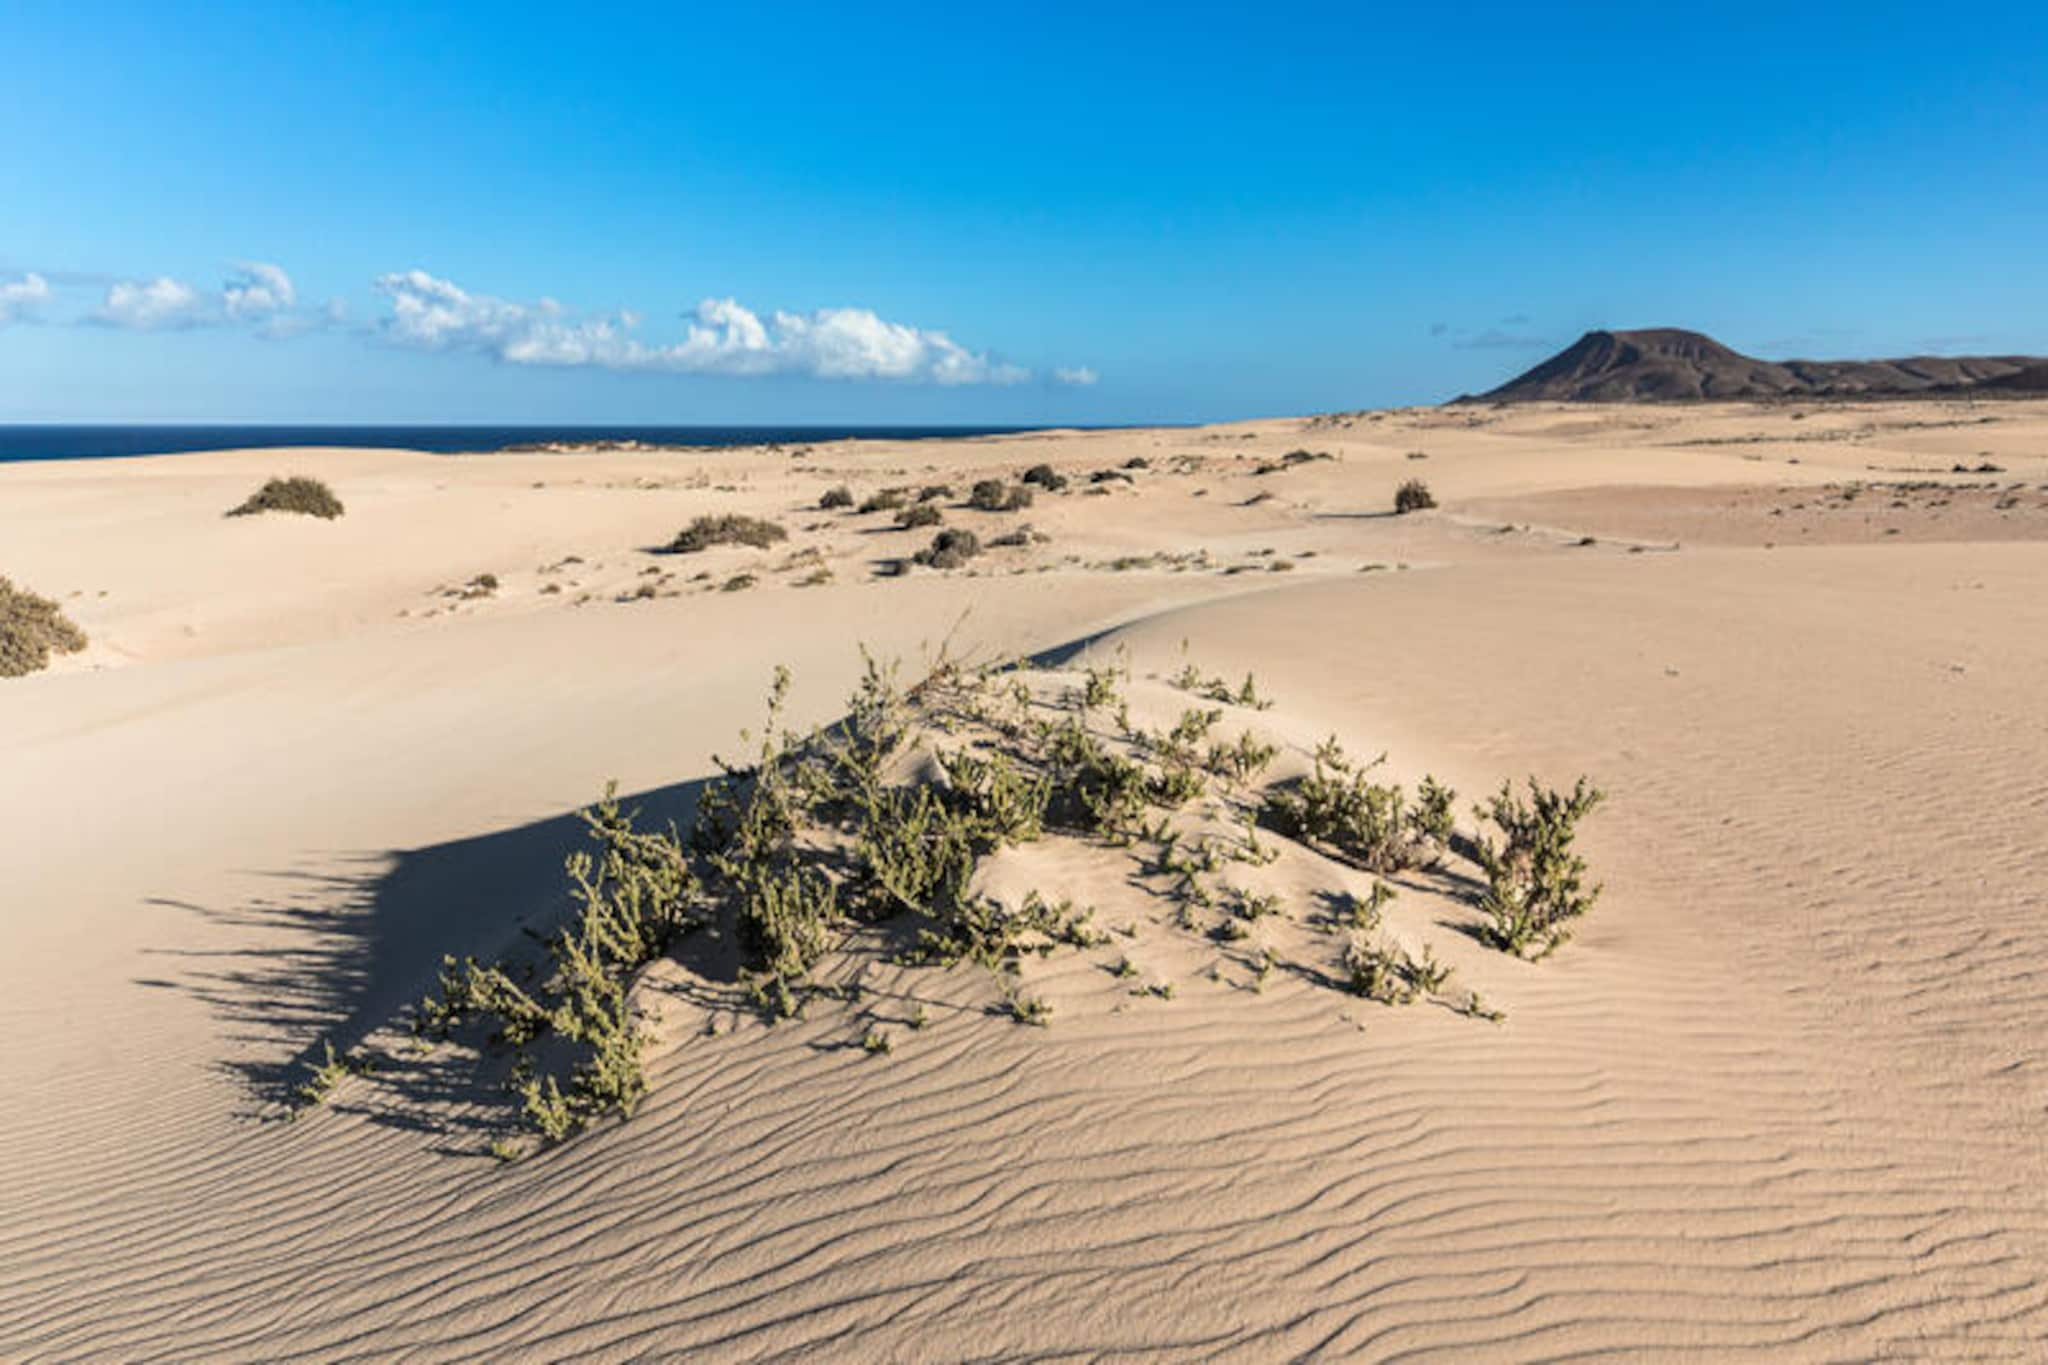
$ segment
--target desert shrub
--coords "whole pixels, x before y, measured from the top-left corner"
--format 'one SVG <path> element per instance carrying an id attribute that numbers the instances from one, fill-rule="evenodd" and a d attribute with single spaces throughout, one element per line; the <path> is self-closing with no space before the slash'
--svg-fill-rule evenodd
<path id="1" fill-rule="evenodd" d="M 925 486 L 919 491 L 917 499 L 918 503 L 926 503 L 954 496 L 955 490 L 951 484 L 934 484 Z"/>
<path id="2" fill-rule="evenodd" d="M 1268 823 L 1286 835 L 1336 849 L 1372 871 L 1385 874 L 1438 863 L 1446 851 L 1451 831 L 1450 806 L 1455 794 L 1426 777 L 1412 806 L 1402 786 L 1377 784 L 1369 777 L 1385 756 L 1360 766 L 1351 762 L 1334 739 L 1319 748 L 1312 773 L 1267 795 L 1264 811 Z"/>
<path id="3" fill-rule="evenodd" d="M 788 538 L 786 529 L 777 523 L 745 515 L 698 516 L 665 547 L 667 553 L 695 553 L 718 545 L 735 544 L 764 549 Z"/>
<path id="4" fill-rule="evenodd" d="M 1440 990 L 1450 976 L 1449 970 L 1437 962 L 1426 947 L 1419 961 L 1400 946 L 1363 930 L 1353 932 L 1343 958 L 1348 987 L 1356 994 L 1387 1005 L 1404 1005 Z"/>
<path id="5" fill-rule="evenodd" d="M 861 503 L 857 509 L 858 514 L 868 514 L 881 511 L 892 511 L 904 506 L 907 500 L 905 490 L 892 488 L 882 490 L 872 494 Z"/>
<path id="6" fill-rule="evenodd" d="M 242 503 L 228 511 L 227 516 L 241 516 L 273 511 L 297 513 L 327 519 L 339 518 L 345 511 L 343 504 L 325 483 L 317 479 L 296 476 L 284 479 L 272 478 Z"/>
<path id="7" fill-rule="evenodd" d="M 914 556 L 917 562 L 928 567 L 943 570 L 959 568 L 983 551 L 978 537 L 970 530 L 949 528 L 938 532 L 929 547 Z"/>
<path id="8" fill-rule="evenodd" d="M 915 529 L 938 525 L 943 519 L 939 508 L 927 502 L 921 502 L 901 510 L 895 516 L 895 525 L 902 529 Z"/>
<path id="9" fill-rule="evenodd" d="M 701 890 L 676 833 L 641 832 L 611 790 L 582 816 L 596 851 L 577 851 L 566 860 L 574 908 L 568 922 L 547 944 L 551 970 L 523 987 L 505 965 L 447 958 L 441 976 L 441 995 L 423 1001 L 415 1016 L 416 1031 L 435 1036 L 475 1019 L 495 1023 L 495 1040 L 522 1050 L 513 1079 L 528 1123 L 550 1141 L 560 1141 L 593 1119 L 614 1111 L 629 1116 L 646 1088 L 639 1057 L 644 1038 L 627 993 L 636 974 L 681 935 L 703 922 Z M 527 1048 L 551 1033 L 572 1045 L 573 1058 L 565 1089 L 558 1074 L 538 1074 Z"/>
<path id="10" fill-rule="evenodd" d="M 827 490 L 818 500 L 819 510 L 831 510 L 853 506 L 855 502 L 854 494 L 847 485 L 841 484 Z"/>
<path id="11" fill-rule="evenodd" d="M 1418 479 L 1409 479 L 1400 485 L 1395 495 L 1394 506 L 1396 513 L 1404 515 L 1416 511 L 1435 508 L 1437 504 L 1427 484 Z"/>
<path id="12" fill-rule="evenodd" d="M 1049 492 L 1057 492 L 1066 488 L 1068 484 L 1067 478 L 1058 472 L 1049 464 L 1041 463 L 1026 470 L 1020 479 L 1021 483 L 1042 488 Z"/>
<path id="13" fill-rule="evenodd" d="M 1254 475 L 1267 475 L 1285 471 L 1306 463 L 1334 460 L 1334 456 L 1327 452 L 1314 452 L 1298 448 L 1287 452 L 1274 460 L 1263 463 L 1253 470 Z"/>
<path id="14" fill-rule="evenodd" d="M 999 479 L 989 479 L 976 482 L 970 492 L 968 505 L 977 510 L 992 512 L 1012 511 L 1030 507 L 1033 500 L 1032 488 L 1021 484 L 1012 486 Z"/>
<path id="15" fill-rule="evenodd" d="M 16 586 L 10 579 L 0 575 L 0 677 L 22 677 L 47 667 L 53 654 L 74 653 L 86 648 L 87 636 L 64 614 L 57 602 Z"/>
<path id="16" fill-rule="evenodd" d="M 1586 862 L 1572 850 L 1578 823 L 1604 800 L 1604 794 L 1581 777 L 1569 794 L 1541 787 L 1533 777 L 1528 780 L 1529 801 L 1525 804 L 1507 784 L 1475 813 L 1498 827 L 1500 842 L 1483 834 L 1476 842 L 1476 857 L 1488 880 L 1479 907 L 1488 918 L 1482 934 L 1490 944 L 1519 956 L 1545 956 L 1569 939 L 1569 922 L 1585 914 L 1597 900 L 1601 887 L 1585 887 Z"/>

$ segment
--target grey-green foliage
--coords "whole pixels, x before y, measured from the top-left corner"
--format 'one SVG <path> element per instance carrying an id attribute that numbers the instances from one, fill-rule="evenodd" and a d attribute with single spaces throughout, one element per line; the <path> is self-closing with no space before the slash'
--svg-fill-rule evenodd
<path id="1" fill-rule="evenodd" d="M 1403 786 L 1375 783 L 1369 774 L 1384 761 L 1384 755 L 1362 765 L 1353 763 L 1334 739 L 1317 749 L 1312 774 L 1268 794 L 1264 810 L 1269 823 L 1291 837 L 1316 842 L 1340 851 L 1372 871 L 1382 874 L 1435 865 L 1444 856 L 1453 829 L 1449 809 L 1455 793 L 1426 777 L 1412 805 Z"/>
<path id="2" fill-rule="evenodd" d="M 332 520 L 343 515 L 345 508 L 333 491 L 323 481 L 301 476 L 273 478 L 242 502 L 225 514 L 236 517 L 274 511 L 294 513 Z"/>
<path id="3" fill-rule="evenodd" d="M 1528 781 L 1529 801 L 1523 802 L 1508 783 L 1475 813 L 1499 829 L 1499 841 L 1483 833 L 1475 842 L 1475 855 L 1488 879 L 1479 907 L 1489 920 L 1482 931 L 1490 944 L 1520 956 L 1546 956 L 1569 938 L 1569 922 L 1588 912 L 1599 896 L 1600 886 L 1585 886 L 1586 863 L 1573 849 L 1578 823 L 1602 802 L 1605 794 L 1581 776 L 1570 793 L 1542 787 L 1533 776 Z"/>
<path id="4" fill-rule="evenodd" d="M 1365 929 L 1354 931 L 1342 960 L 1352 992 L 1383 1004 L 1403 1005 L 1440 990 L 1449 978 L 1450 970 L 1437 962 L 1427 946 L 1418 960 L 1403 948 Z"/>
<path id="5" fill-rule="evenodd" d="M 48 666 L 53 653 L 71 653 L 85 649 L 87 638 L 54 601 L 16 586 L 4 576 L 0 576 L 0 677 L 24 676 Z"/>
<path id="6" fill-rule="evenodd" d="M 630 988 L 639 971 L 702 919 L 701 891 L 675 831 L 642 832 L 609 787 L 604 798 L 582 814 L 595 851 L 576 851 L 566 860 L 574 909 L 568 921 L 549 942 L 546 970 L 521 974 L 507 964 L 445 959 L 439 995 L 423 1001 L 415 1020 L 419 1032 L 440 1035 L 475 1019 L 493 1023 L 495 1040 L 521 1052 L 514 1083 L 531 1126 L 551 1140 L 559 1140 L 608 1112 L 629 1115 L 646 1089 L 639 1056 L 644 1039 L 630 1002 Z M 529 1048 L 550 1035 L 570 1044 L 567 1085 L 556 1074 L 537 1074 Z"/>

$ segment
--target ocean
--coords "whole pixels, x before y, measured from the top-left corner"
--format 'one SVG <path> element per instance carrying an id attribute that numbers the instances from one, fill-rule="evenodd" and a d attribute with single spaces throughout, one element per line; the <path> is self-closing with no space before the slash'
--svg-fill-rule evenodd
<path id="1" fill-rule="evenodd" d="M 100 458 L 255 447 L 338 446 L 414 449 L 435 452 L 488 452 L 534 442 L 636 441 L 662 445 L 708 447 L 777 443 L 786 445 L 854 438 L 900 440 L 1008 434 L 1033 428 L 1010 426 L 665 426 L 401 425 L 326 426 L 222 425 L 0 425 L 0 461 Z"/>

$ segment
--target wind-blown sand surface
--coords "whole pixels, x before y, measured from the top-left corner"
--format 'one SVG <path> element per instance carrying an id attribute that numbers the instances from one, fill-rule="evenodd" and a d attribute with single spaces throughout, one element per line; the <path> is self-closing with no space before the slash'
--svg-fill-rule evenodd
<path id="1" fill-rule="evenodd" d="M 94 643 L 0 696 L 0 1357 L 200 1359 L 1137 1356 L 2040 1358 L 2048 1324 L 2048 402 L 1649 408 L 1458 408 L 1216 427 L 766 451 L 450 457 L 337 449 L 0 466 L 0 573 L 61 601 Z M 1090 847 L 1048 850 L 1035 875 L 1145 929 L 1127 952 L 1175 998 L 1133 1000 L 1091 951 L 1026 967 L 1056 1018 L 1042 1031 L 989 1016 L 987 982 L 966 969 L 900 977 L 935 1024 L 868 1058 L 851 1008 L 776 1024 L 679 989 L 639 1112 L 509 1166 L 483 1155 L 504 1101 L 415 1073 L 349 1079 L 325 1108 L 287 1124 L 280 1099 L 327 1038 L 346 1048 L 395 1037 L 446 952 L 487 954 L 560 909 L 576 809 L 613 777 L 653 810 L 679 810 L 758 710 L 773 665 L 793 667 L 796 721 L 834 719 L 867 646 L 916 666 L 946 639 L 957 655 L 1124 654 L 1140 681 L 1191 660 L 1279 699 L 1248 721 L 1297 750 L 1329 732 L 1458 786 L 1461 812 L 1508 774 L 1591 775 L 1610 793 L 1583 840 L 1606 896 L 1558 956 L 1528 964 L 1478 945 L 1455 877 L 1405 884 L 1399 921 L 1508 1014 L 1497 1026 L 1433 1007 L 1385 1009 L 1284 972 L 1255 994 Z M 990 552 L 962 572 L 875 573 L 931 536 L 815 505 L 820 491 L 1011 476 L 1043 460 L 1077 480 L 1022 514 L 945 513 L 984 536 L 1030 522 L 1048 541 Z M 320 476 L 348 503 L 342 520 L 220 516 L 268 475 Z M 772 515 L 792 531 L 776 549 L 648 554 L 699 513 Z M 1405 478 L 1427 479 L 1440 510 L 1383 516 Z M 1297 446 L 1337 457 L 1261 476 L 1254 467 Z M 1139 456 L 1151 463 L 1091 497 L 1086 476 Z M 485 572 L 494 594 L 450 595 Z"/>

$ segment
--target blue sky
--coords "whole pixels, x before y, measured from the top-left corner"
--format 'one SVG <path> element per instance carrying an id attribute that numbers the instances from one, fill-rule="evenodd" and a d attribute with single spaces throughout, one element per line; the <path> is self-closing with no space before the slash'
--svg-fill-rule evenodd
<path id="1" fill-rule="evenodd" d="M 14 2 L 0 9 L 0 421 L 1010 422 L 1191 420 L 1428 401 L 1491 385 L 1594 326 L 1684 325 L 1769 356 L 2048 351 L 2048 5 L 1989 3 L 1952 15 L 1920 5 L 1594 6 L 933 7 L 440 4 L 175 5 Z"/>

